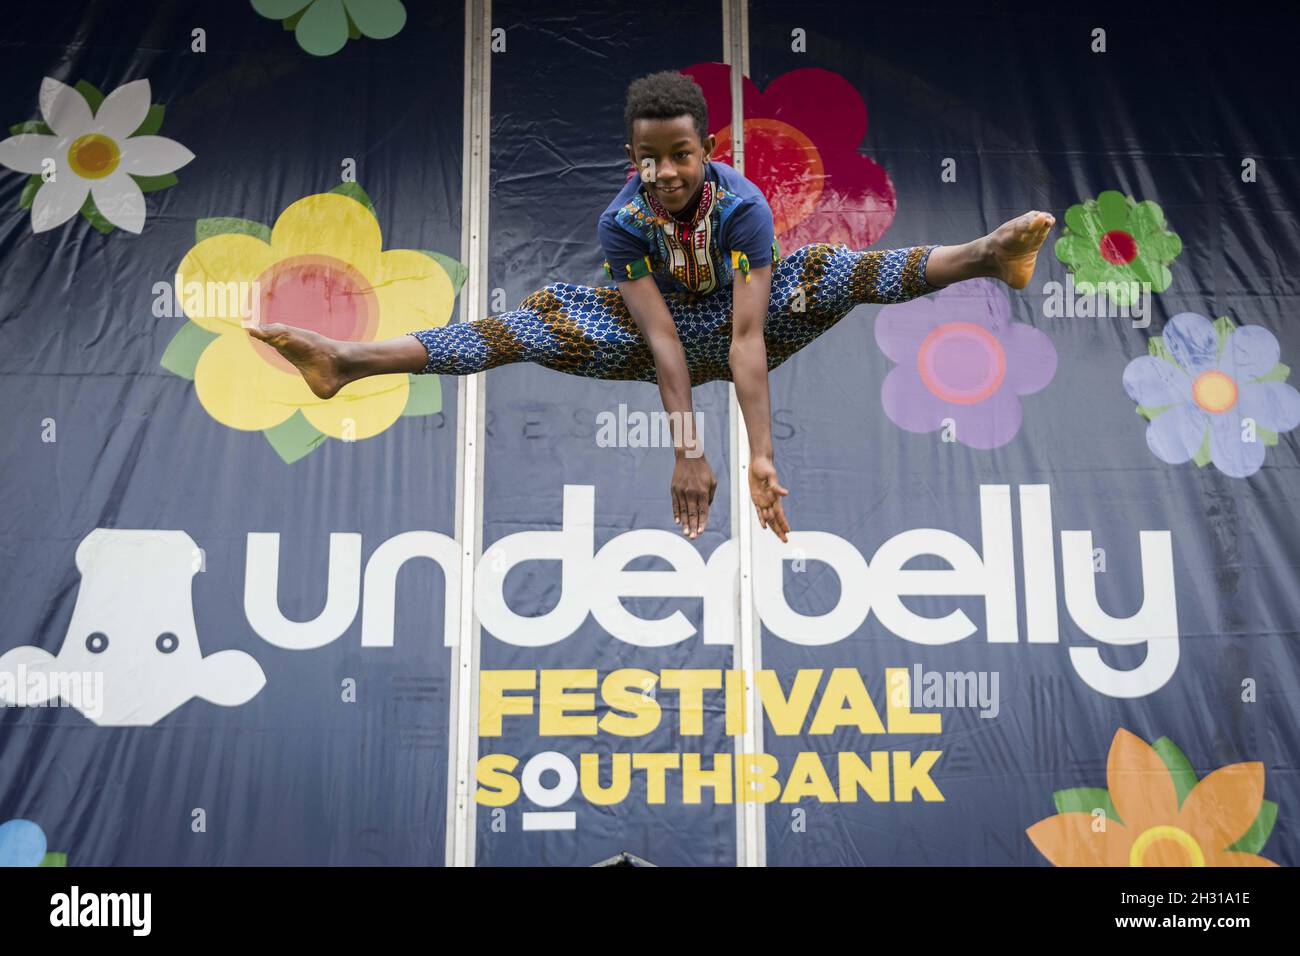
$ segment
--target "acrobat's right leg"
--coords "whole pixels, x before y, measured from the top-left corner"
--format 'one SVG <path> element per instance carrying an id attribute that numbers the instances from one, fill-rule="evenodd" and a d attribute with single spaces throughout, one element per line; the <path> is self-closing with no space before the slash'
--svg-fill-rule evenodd
<path id="1" fill-rule="evenodd" d="M 422 370 L 428 359 L 424 346 L 408 335 L 379 341 L 351 341 L 332 339 L 314 331 L 280 323 L 269 323 L 247 328 L 250 336 L 273 348 L 297 368 L 313 393 L 323 399 L 331 398 L 350 382 L 367 376 L 394 373 L 415 373 Z"/>
<path id="2" fill-rule="evenodd" d="M 655 381 L 655 366 L 649 348 L 627 309 L 619 290 L 554 282 L 526 296 L 516 310 L 472 321 L 408 333 L 425 347 L 428 359 L 420 373 L 467 374 L 513 363 L 526 362 L 571 375 L 609 380 Z"/>
<path id="3" fill-rule="evenodd" d="M 529 362 L 568 374 L 612 380 L 655 381 L 655 366 L 648 348 L 616 289 L 555 283 L 527 295 L 518 308 L 495 316 L 420 330 L 380 341 L 340 341 L 309 330 L 274 322 L 248 330 L 253 337 L 273 347 L 298 368 L 314 395 L 329 399 L 350 382 L 367 376 L 397 373 L 467 375 L 518 362 Z"/>

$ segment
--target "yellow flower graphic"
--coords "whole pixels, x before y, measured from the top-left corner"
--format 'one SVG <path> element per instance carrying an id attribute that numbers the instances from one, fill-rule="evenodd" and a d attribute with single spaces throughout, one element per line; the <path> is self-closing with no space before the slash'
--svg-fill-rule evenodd
<path id="1" fill-rule="evenodd" d="M 184 312 L 206 335 L 191 331 L 190 340 L 204 343 L 192 370 L 196 393 L 204 409 L 221 424 L 240 430 L 268 430 L 268 437 L 299 412 L 316 438 L 309 448 L 287 453 L 271 438 L 285 460 L 301 457 L 325 436 L 346 440 L 366 439 L 384 431 L 403 414 L 422 414 L 437 408 L 411 412 L 407 407 L 414 378 L 406 374 L 377 375 L 352 382 L 328 400 L 314 396 L 296 369 L 271 348 L 248 335 L 243 323 L 253 314 L 260 323 L 278 322 L 310 329 L 334 339 L 360 341 L 393 338 L 415 330 L 447 324 L 457 291 L 441 256 L 416 250 L 383 250 L 380 226 L 363 191 L 357 189 L 307 196 L 284 209 L 272 229 L 242 220 L 203 220 L 227 231 L 201 238 L 176 269 L 175 289 Z M 168 352 L 185 348 L 179 334 Z M 162 363 L 183 375 L 175 359 Z"/>
<path id="2" fill-rule="evenodd" d="M 1106 790 L 1083 789 L 1056 793 L 1058 813 L 1031 826 L 1025 831 L 1041 853 L 1058 866 L 1277 866 L 1254 852 L 1263 845 L 1275 819 L 1276 805 L 1264 800 L 1264 768 L 1261 762 L 1238 763 L 1220 768 L 1199 781 L 1180 750 L 1164 737 L 1153 747 L 1121 727 L 1113 738 L 1108 757 Z M 1100 817 L 1087 809 L 1098 806 L 1106 811 L 1103 826 Z"/>

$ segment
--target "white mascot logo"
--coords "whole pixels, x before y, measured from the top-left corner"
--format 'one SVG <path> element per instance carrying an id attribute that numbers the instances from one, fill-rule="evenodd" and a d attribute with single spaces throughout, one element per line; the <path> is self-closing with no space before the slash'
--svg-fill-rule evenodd
<path id="1" fill-rule="evenodd" d="M 59 696 L 99 726 L 150 726 L 196 696 L 222 706 L 241 706 L 261 691 L 267 680 L 255 658 L 240 650 L 226 650 L 204 657 L 199 646 L 191 599 L 191 577 L 197 572 L 195 541 L 182 530 L 95 529 L 82 540 L 74 556 L 82 579 L 69 627 L 57 656 L 35 646 L 20 646 L 0 656 L 0 696 L 0 704 L 39 704 Z M 81 693 L 67 693 L 82 677 L 102 681 L 101 705 L 88 709 Z M 23 676 L 15 686 L 13 675 Z"/>

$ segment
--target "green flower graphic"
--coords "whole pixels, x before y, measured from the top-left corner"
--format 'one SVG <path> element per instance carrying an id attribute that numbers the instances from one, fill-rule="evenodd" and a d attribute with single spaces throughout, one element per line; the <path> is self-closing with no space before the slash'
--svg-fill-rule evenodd
<path id="1" fill-rule="evenodd" d="M 1127 306 L 1137 298 L 1133 283 L 1147 283 L 1153 291 L 1162 292 L 1172 284 L 1172 276 L 1168 267 L 1183 249 L 1179 236 L 1167 229 L 1164 214 L 1159 205 L 1149 200 L 1139 202 L 1117 191 L 1107 189 L 1096 198 L 1071 206 L 1065 214 L 1066 232 L 1055 244 L 1056 257 L 1074 274 L 1076 289 L 1087 294 L 1095 293 L 1098 286 L 1121 306 Z"/>
<path id="2" fill-rule="evenodd" d="M 304 51 L 317 56 L 328 56 L 340 51 L 349 39 L 358 39 L 363 36 L 373 39 L 389 39 L 402 30 L 406 21 L 406 12 L 401 0 L 251 0 L 251 5 L 256 12 L 268 18 L 282 21 L 284 28 L 294 30 L 297 41 Z"/>

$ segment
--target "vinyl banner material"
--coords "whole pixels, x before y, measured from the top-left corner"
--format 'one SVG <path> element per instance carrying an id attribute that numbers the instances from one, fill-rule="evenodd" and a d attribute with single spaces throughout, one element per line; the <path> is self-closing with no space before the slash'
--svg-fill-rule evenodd
<path id="1" fill-rule="evenodd" d="M 370 378 L 377 386 L 320 401 L 288 364 L 241 329 L 240 306 L 339 339 L 381 338 L 452 320 L 459 283 L 463 25 L 460 10 L 410 4 L 402 17 L 350 24 L 323 4 L 285 13 L 290 4 L 208 3 L 59 3 L 6 10 L 0 111 L 6 125 L 0 246 L 0 402 L 4 406 L 0 690 L 0 863 L 58 865 L 441 865 L 445 855 L 449 652 L 443 642 L 448 552 L 455 554 L 456 383 L 409 375 Z"/>
<path id="2" fill-rule="evenodd" d="M 1282 120 L 1297 13 L 1136 9 L 1016 12 L 1014 4 L 661 3 L 494 1 L 480 49 L 467 36 L 465 7 L 399 0 L 240 0 L 148 5 L 117 0 L 15 8 L 1 27 L 6 68 L 0 91 L 0 454 L 0 865 L 697 865 L 1289 866 L 1299 862 L 1300 644 L 1297 283 L 1300 131 Z M 746 177 L 770 206 L 776 253 L 769 319 L 804 316 L 816 330 L 784 350 L 775 319 L 767 324 L 772 446 L 791 529 L 787 542 L 758 524 L 743 466 L 728 353 L 692 392 L 693 424 L 718 484 L 705 531 L 692 540 L 675 524 L 669 490 L 675 462 L 657 383 L 572 375 L 538 363 L 511 318 L 532 307 L 575 365 L 617 354 L 628 324 L 593 337 L 574 315 L 618 297 L 596 221 L 634 175 L 623 106 L 630 81 L 665 69 L 692 77 L 704 97 L 715 162 Z M 370 342 L 474 320 L 496 356 L 481 379 L 403 372 L 363 377 L 324 399 L 281 353 L 245 332 L 251 313 L 345 342 Z M 906 250 L 961 247 L 1031 209 L 1055 218 L 1028 282 L 1012 282 L 995 243 L 969 247 L 977 277 L 925 291 Z M 914 291 L 829 311 L 818 294 L 859 250 L 905 250 L 854 272 L 870 288 Z M 704 261 L 708 235 L 678 263 L 683 275 Z M 731 249 L 735 283 L 751 279 L 748 258 Z"/>

